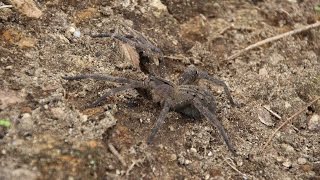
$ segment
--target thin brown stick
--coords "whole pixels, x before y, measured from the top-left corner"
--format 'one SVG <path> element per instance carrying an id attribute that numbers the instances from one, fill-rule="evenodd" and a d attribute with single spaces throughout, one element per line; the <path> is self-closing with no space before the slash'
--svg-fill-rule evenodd
<path id="1" fill-rule="evenodd" d="M 126 163 L 123 158 L 120 154 L 111 143 L 108 143 L 108 146 L 111 152 L 116 156 L 123 166 L 126 166 Z"/>
<path id="2" fill-rule="evenodd" d="M 315 28 L 319 27 L 320 26 L 320 22 L 319 21 L 313 24 L 302 27 L 298 29 L 293 30 L 282 34 L 280 34 L 276 36 L 269 38 L 266 39 L 258 42 L 254 44 L 250 45 L 244 49 L 232 55 L 227 58 L 229 60 L 233 59 L 248 51 L 252 49 L 260 46 L 270 42 L 275 41 L 288 36 L 299 33 L 305 31 Z"/>
<path id="3" fill-rule="evenodd" d="M 228 158 L 225 158 L 224 161 L 225 162 L 234 170 L 238 173 L 243 176 L 244 179 L 247 179 L 249 177 L 247 175 L 243 173 L 239 170 L 236 168 L 236 166 L 233 162 L 232 159 Z M 232 162 L 232 164 L 230 163 L 231 162 Z M 229 161 L 230 161 L 229 163 L 228 161 Z"/>
<path id="4" fill-rule="evenodd" d="M 304 112 L 307 108 L 308 107 L 310 106 L 320 99 L 320 97 L 318 97 L 312 101 L 298 111 L 281 124 L 272 134 L 268 139 L 264 146 L 263 146 L 261 150 L 264 150 L 269 144 L 277 132 L 287 124 L 291 121 L 297 116 Z"/>

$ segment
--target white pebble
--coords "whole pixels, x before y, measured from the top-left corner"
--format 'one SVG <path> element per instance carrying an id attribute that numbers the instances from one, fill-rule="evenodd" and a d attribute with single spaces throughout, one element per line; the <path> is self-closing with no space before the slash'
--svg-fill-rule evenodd
<path id="1" fill-rule="evenodd" d="M 197 153 L 197 150 L 194 148 L 190 148 L 190 152 L 193 153 Z"/>
<path id="2" fill-rule="evenodd" d="M 79 38 L 81 36 L 81 32 L 79 30 L 75 30 L 77 31 L 74 31 L 73 35 L 74 37 Z"/>
<path id="3" fill-rule="evenodd" d="M 184 164 L 187 165 L 191 164 L 192 162 L 191 161 L 187 159 L 188 160 L 185 160 Z"/>
<path id="4" fill-rule="evenodd" d="M 308 129 L 312 131 L 319 131 L 320 129 L 320 116 L 317 114 L 313 114 L 308 123 Z"/>
<path id="5" fill-rule="evenodd" d="M 287 160 L 281 164 L 283 165 L 283 166 L 287 168 L 290 168 L 292 165 L 291 161 Z"/>
<path id="6" fill-rule="evenodd" d="M 171 154 L 170 159 L 172 161 L 178 160 L 177 159 L 177 155 L 175 154 Z"/>
<path id="7" fill-rule="evenodd" d="M 302 157 L 298 158 L 297 162 L 299 165 L 303 165 L 307 163 L 307 159 Z"/>

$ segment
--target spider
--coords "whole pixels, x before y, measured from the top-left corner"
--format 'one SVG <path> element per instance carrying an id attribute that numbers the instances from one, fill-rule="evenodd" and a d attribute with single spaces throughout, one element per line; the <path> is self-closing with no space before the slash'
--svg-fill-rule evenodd
<path id="1" fill-rule="evenodd" d="M 114 88 L 102 95 L 102 96 L 92 103 L 90 107 L 93 107 L 98 105 L 109 96 L 115 95 L 117 93 L 128 89 L 145 90 L 152 95 L 153 102 L 162 104 L 162 109 L 158 118 L 154 126 L 151 131 L 151 133 L 147 139 L 147 143 L 151 144 L 157 133 L 160 127 L 164 124 L 166 116 L 169 111 L 175 111 L 193 117 L 199 117 L 204 116 L 211 124 L 217 128 L 228 148 L 232 153 L 236 152 L 225 130 L 221 123 L 217 118 L 215 113 L 216 105 L 214 96 L 206 89 L 196 85 L 193 85 L 197 80 L 202 79 L 208 80 L 208 81 L 217 85 L 223 86 L 228 99 L 233 107 L 236 105 L 232 98 L 229 90 L 226 84 L 221 80 L 211 77 L 207 72 L 199 70 L 191 64 L 182 74 L 177 84 L 156 76 L 150 75 L 143 81 L 129 79 L 121 77 L 116 77 L 107 75 L 93 74 L 85 74 L 74 76 L 66 76 L 62 79 L 69 80 L 76 80 L 87 79 L 102 80 L 111 82 L 124 84 L 125 85 L 115 88 Z"/>

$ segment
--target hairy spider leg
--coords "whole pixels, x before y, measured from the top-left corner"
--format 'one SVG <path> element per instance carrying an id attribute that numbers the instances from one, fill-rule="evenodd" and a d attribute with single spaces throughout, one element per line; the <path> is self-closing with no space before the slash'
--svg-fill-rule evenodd
<path id="1" fill-rule="evenodd" d="M 206 119 L 216 127 L 223 138 L 229 150 L 234 154 L 236 153 L 235 149 L 234 148 L 231 143 L 231 142 L 222 125 L 220 121 L 218 121 L 216 115 L 212 112 L 210 112 L 210 110 L 204 106 L 199 98 L 195 98 L 194 101 L 194 105 L 206 118 Z"/>
<path id="2" fill-rule="evenodd" d="M 154 126 L 151 131 L 151 133 L 148 138 L 147 140 L 147 144 L 151 144 L 154 138 L 160 127 L 164 124 L 166 116 L 168 113 L 170 109 L 171 105 L 170 100 L 167 99 L 164 104 L 163 109 L 162 109 L 160 114 L 157 120 L 155 125 Z"/>
<path id="3" fill-rule="evenodd" d="M 126 78 L 109 76 L 105 75 L 93 74 L 82 74 L 84 75 L 70 76 L 63 77 L 63 79 L 68 80 L 76 80 L 87 79 L 102 80 L 119 83 L 125 83 L 126 85 L 120 87 L 114 88 L 107 92 L 88 106 L 88 108 L 95 107 L 109 96 L 111 96 L 117 93 L 128 89 L 141 88 L 145 87 L 145 83 L 144 81 L 140 81 L 132 80 Z"/>
<path id="4" fill-rule="evenodd" d="M 90 108 L 95 107 L 97 106 L 108 97 L 114 95 L 119 92 L 124 91 L 128 89 L 133 89 L 138 87 L 136 87 L 131 84 L 127 84 L 129 85 L 125 85 L 120 87 L 114 88 L 110 90 L 104 94 L 96 100 L 91 104 L 87 107 Z"/>
<path id="5" fill-rule="evenodd" d="M 229 89 L 227 85 L 226 85 L 224 81 L 218 79 L 211 76 L 206 72 L 198 70 L 197 68 L 192 65 L 191 65 L 184 71 L 179 80 L 179 84 L 182 85 L 189 84 L 195 82 L 195 81 L 200 79 L 204 79 L 212 83 L 223 87 L 228 99 L 232 106 L 238 106 L 238 104 L 234 102 Z"/>
<path id="6" fill-rule="evenodd" d="M 83 74 L 79 75 L 73 76 L 68 76 L 62 77 L 63 79 L 68 80 L 75 80 L 88 79 L 101 80 L 113 82 L 117 83 L 130 84 L 143 84 L 143 82 L 141 81 L 133 80 L 121 77 L 110 76 L 106 75 L 96 74 Z"/>

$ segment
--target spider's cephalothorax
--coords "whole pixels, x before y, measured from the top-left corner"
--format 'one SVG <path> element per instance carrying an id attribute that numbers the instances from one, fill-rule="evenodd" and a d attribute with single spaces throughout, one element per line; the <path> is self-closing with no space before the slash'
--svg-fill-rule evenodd
<path id="1" fill-rule="evenodd" d="M 154 76 L 150 76 L 143 81 L 133 80 L 125 78 L 94 74 L 88 74 L 66 77 L 63 79 L 70 80 L 77 80 L 90 78 L 97 80 L 102 80 L 125 84 L 122 86 L 112 89 L 92 103 L 91 107 L 98 105 L 109 96 L 128 89 L 144 89 L 151 93 L 154 102 L 159 102 L 164 105 L 147 141 L 150 145 L 160 127 L 165 121 L 165 117 L 170 110 L 182 113 L 189 116 L 198 117 L 202 115 L 213 125 L 216 127 L 223 138 L 230 151 L 235 152 L 235 151 L 221 123 L 217 118 L 215 113 L 216 107 L 214 96 L 206 89 L 196 85 L 191 85 L 199 79 L 205 79 L 213 83 L 224 87 L 224 90 L 230 102 L 234 107 L 235 104 L 228 88 L 224 82 L 218 79 L 209 76 L 206 72 L 197 70 L 194 66 L 189 66 L 182 75 L 177 85 L 176 84 L 161 78 Z"/>

